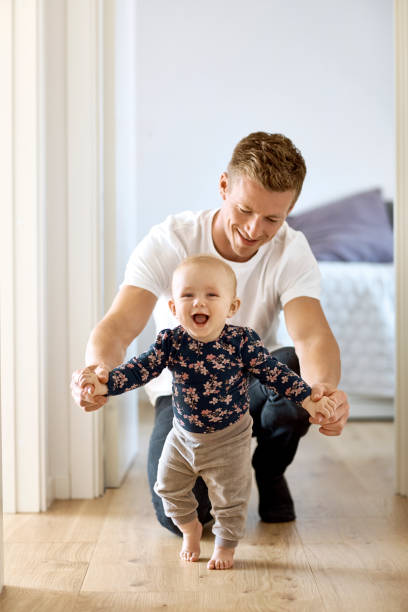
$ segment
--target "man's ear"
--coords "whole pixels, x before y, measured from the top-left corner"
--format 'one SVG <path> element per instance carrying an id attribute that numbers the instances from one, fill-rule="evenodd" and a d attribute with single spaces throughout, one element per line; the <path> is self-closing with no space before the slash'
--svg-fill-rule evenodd
<path id="1" fill-rule="evenodd" d="M 171 313 L 172 311 L 173 316 L 176 316 L 176 310 L 174 301 L 171 298 L 168 303 Z"/>
<path id="2" fill-rule="evenodd" d="M 231 304 L 229 312 L 227 316 L 227 318 L 229 318 L 233 316 L 238 310 L 240 306 L 241 302 L 239 298 L 234 298 L 233 302 Z"/>
<path id="3" fill-rule="evenodd" d="M 229 178 L 227 172 L 223 172 L 220 178 L 219 187 L 220 194 L 223 200 L 225 200 L 226 194 L 228 190 Z"/>

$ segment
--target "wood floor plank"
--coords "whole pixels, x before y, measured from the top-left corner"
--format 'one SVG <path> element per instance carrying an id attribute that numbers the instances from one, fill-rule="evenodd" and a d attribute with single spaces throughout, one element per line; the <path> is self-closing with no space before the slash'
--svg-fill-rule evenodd
<path id="1" fill-rule="evenodd" d="M 74 612 L 77 602 L 78 594 L 67 593 L 63 592 L 55 592 L 47 590 L 41 590 L 37 588 L 29 588 L 15 587 L 6 585 L 0 595 L 0 608 L 1 612 Z"/>
<path id="2" fill-rule="evenodd" d="M 288 468 L 288 477 L 296 504 L 297 515 L 309 519 L 319 516 L 327 518 L 356 517 L 390 515 L 397 509 L 403 514 L 408 510 L 407 505 L 394 495 L 392 450 L 391 423 L 383 423 L 369 424 L 363 423 L 352 423 L 345 430 L 342 436 L 333 438 L 322 436 L 316 428 L 312 428 L 307 436 L 301 440 L 296 464 Z M 386 432 L 380 445 L 375 432 Z"/>
<path id="3" fill-rule="evenodd" d="M 5 552 L 5 584 L 11 586 L 52 590 L 75 593 L 79 592 L 86 574 L 92 555 L 94 547 L 94 543 L 84 542 L 80 543 L 74 542 L 31 542 L 21 543 L 8 543 Z"/>
<path id="4" fill-rule="evenodd" d="M 106 518 L 107 513 L 114 491 L 109 488 L 102 497 L 90 500 L 56 500 L 46 513 L 28 513 L 4 516 L 4 542 L 29 542 L 65 541 L 92 542 L 97 539 L 102 526 Z"/>
<path id="5" fill-rule="evenodd" d="M 127 542 L 121 542 L 115 545 L 111 542 L 107 544 L 97 544 L 82 587 L 82 592 L 91 591 L 119 591 L 123 592 L 146 591 L 193 591 L 198 588 L 199 577 L 197 564 L 185 564 L 177 559 L 177 549 L 171 535 L 167 536 L 164 533 L 159 547 L 153 552 L 149 551 L 150 542 L 147 536 L 144 546 L 143 541 L 131 540 Z"/>
<path id="6" fill-rule="evenodd" d="M 323 612 L 320 601 L 305 601 L 293 599 L 291 595 L 286 593 L 261 593 L 247 592 L 233 593 L 213 592 L 209 591 L 196 593 L 191 591 L 177 593 L 173 591 L 163 592 L 121 593 L 81 593 L 78 598 L 74 612 L 129 612 L 134 610 L 149 611 L 166 609 L 170 612 L 189 612 L 193 610 L 199 612 L 209 611 L 214 612 Z"/>
<path id="7" fill-rule="evenodd" d="M 342 540 L 313 543 L 305 543 L 305 551 L 322 597 L 329 611 L 347 611 L 357 609 L 386 612 L 408 610 L 408 587 L 407 583 L 408 555 L 406 540 L 402 541 L 395 537 L 391 540 L 376 541 L 377 528 L 375 524 L 371 530 L 360 527 L 357 538 L 346 537 Z"/>

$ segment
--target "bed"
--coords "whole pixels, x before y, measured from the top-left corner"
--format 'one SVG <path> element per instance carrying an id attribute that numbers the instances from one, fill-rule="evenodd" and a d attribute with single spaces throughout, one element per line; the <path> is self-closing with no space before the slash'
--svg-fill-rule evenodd
<path id="1" fill-rule="evenodd" d="M 384 200 L 380 189 L 374 189 L 314 208 L 288 218 L 289 224 L 305 234 L 318 261 L 322 277 L 322 290 L 321 301 L 323 309 L 340 347 L 342 362 L 341 388 L 349 394 L 352 418 L 392 418 L 395 378 L 395 291 L 393 257 L 392 205 Z M 290 341 L 282 321 L 279 331 L 279 341 L 285 344 Z"/>

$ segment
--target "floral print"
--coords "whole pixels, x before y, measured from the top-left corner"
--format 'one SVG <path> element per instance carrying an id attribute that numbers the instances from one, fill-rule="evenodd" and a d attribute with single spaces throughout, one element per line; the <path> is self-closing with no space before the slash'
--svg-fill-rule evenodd
<path id="1" fill-rule="evenodd" d="M 236 422 L 249 408 L 248 388 L 250 376 L 255 376 L 266 386 L 279 395 L 284 396 L 299 404 L 311 393 L 310 387 L 296 374 L 269 354 L 255 331 L 249 328 L 230 325 L 226 325 L 218 339 L 212 342 L 205 343 L 192 339 L 181 326 L 161 331 L 158 335 L 155 343 L 149 350 L 114 369 L 110 374 L 108 384 L 109 395 L 117 395 L 141 386 L 159 375 L 166 366 L 173 374 L 173 410 L 178 422 L 187 430 L 198 433 L 207 433 L 222 429 Z"/>

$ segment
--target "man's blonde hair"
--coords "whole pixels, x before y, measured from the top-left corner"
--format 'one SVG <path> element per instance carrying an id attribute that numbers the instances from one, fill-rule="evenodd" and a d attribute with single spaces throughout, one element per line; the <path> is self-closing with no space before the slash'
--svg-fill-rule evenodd
<path id="1" fill-rule="evenodd" d="M 305 162 L 300 152 L 295 146 L 290 139 L 281 134 L 276 134 L 264 132 L 254 132 L 245 137 L 236 145 L 227 169 L 231 180 L 230 186 L 236 176 L 243 175 L 256 182 L 268 190 L 280 192 L 291 190 L 295 190 L 295 197 L 293 203 L 297 200 L 301 191 L 306 173 L 306 167 Z"/>
<path id="2" fill-rule="evenodd" d="M 186 265 L 191 264 L 208 264 L 218 266 L 224 270 L 227 274 L 231 282 L 232 289 L 234 298 L 236 295 L 237 285 L 237 281 L 236 276 L 232 268 L 223 260 L 215 256 L 208 254 L 200 254 L 198 255 L 190 256 L 180 262 L 174 271 L 173 276 L 180 269 Z"/>

